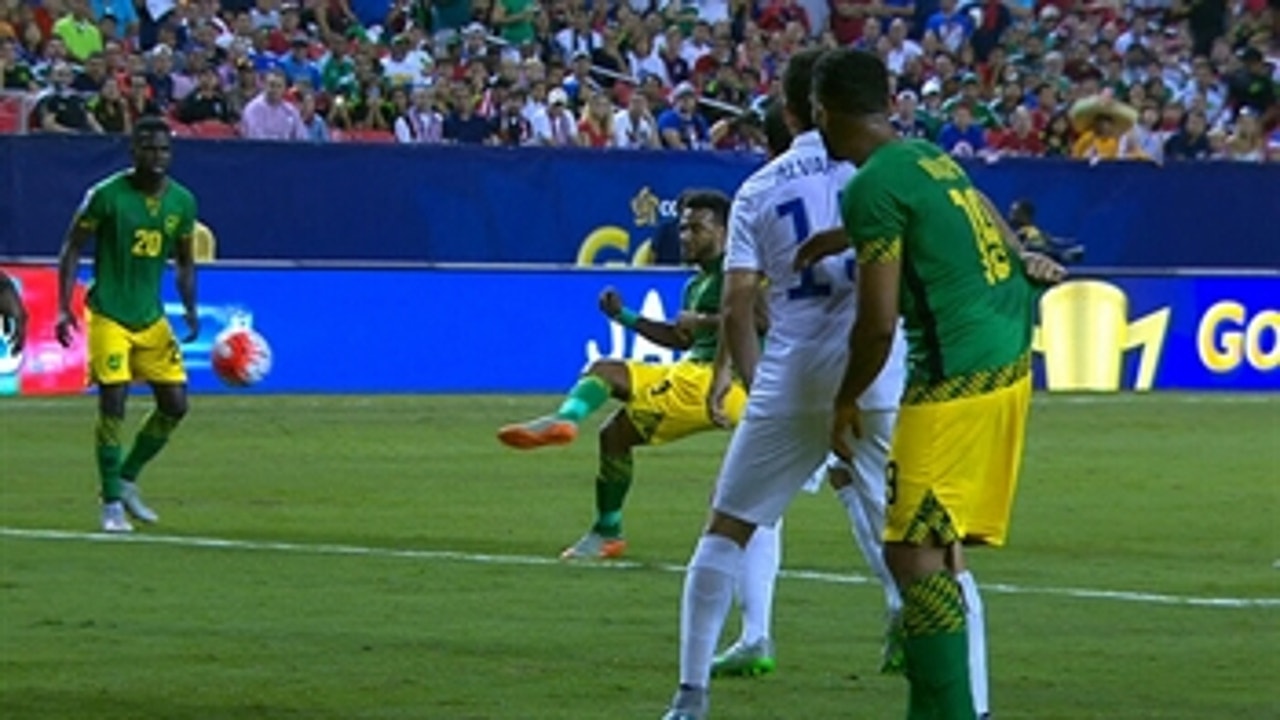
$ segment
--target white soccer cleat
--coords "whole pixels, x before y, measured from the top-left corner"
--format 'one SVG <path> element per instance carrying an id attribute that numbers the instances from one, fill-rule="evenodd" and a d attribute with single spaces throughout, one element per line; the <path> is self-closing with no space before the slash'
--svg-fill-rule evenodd
<path id="1" fill-rule="evenodd" d="M 143 523 L 154 524 L 159 521 L 158 514 L 143 503 L 140 493 L 135 482 L 127 481 L 122 481 L 121 501 L 129 515 Z"/>
<path id="2" fill-rule="evenodd" d="M 706 720 L 709 712 L 709 699 L 707 690 L 703 688 L 681 687 L 676 693 L 669 707 L 662 720 Z"/>
<path id="3" fill-rule="evenodd" d="M 127 519 L 122 501 L 103 503 L 101 517 L 101 527 L 103 532 L 120 534 L 133 532 L 134 528 Z"/>

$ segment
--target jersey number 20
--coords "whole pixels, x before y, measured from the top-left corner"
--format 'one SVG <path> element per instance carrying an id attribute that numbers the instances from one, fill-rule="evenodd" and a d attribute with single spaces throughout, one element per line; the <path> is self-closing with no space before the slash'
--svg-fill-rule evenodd
<path id="1" fill-rule="evenodd" d="M 984 270 L 984 277 L 990 286 L 1008 279 L 1011 273 L 1011 266 L 1007 248 L 998 227 L 990 216 L 985 204 L 973 187 L 963 191 L 951 188 L 949 195 L 953 203 L 964 211 L 971 225 Z"/>
<path id="2" fill-rule="evenodd" d="M 811 225 L 803 199 L 795 198 L 776 207 L 776 214 L 779 219 L 790 218 L 795 239 L 797 245 L 807 240 L 811 233 Z M 829 296 L 832 291 L 832 285 L 818 281 L 811 266 L 800 273 L 799 284 L 787 290 L 787 298 L 791 300 Z M 849 261 L 845 266 L 851 280 L 853 273 L 853 262 Z"/>
<path id="3" fill-rule="evenodd" d="M 154 258 L 159 256 L 161 252 L 163 241 L 162 233 L 157 230 L 139 229 L 134 232 L 134 243 L 132 247 L 132 253 L 134 256 Z"/>

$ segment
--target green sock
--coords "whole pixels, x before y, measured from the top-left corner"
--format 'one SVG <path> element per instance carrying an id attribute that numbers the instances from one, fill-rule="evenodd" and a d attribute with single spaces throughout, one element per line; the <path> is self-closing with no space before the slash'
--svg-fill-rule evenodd
<path id="1" fill-rule="evenodd" d="M 95 431 L 96 458 L 100 479 L 102 501 L 106 503 L 118 501 L 121 497 L 120 471 L 121 461 L 120 428 L 123 422 L 123 418 L 107 416 L 99 414 Z"/>
<path id="2" fill-rule="evenodd" d="M 976 720 L 970 689 L 967 638 L 962 594 L 959 586 L 949 572 L 941 571 L 920 579 L 907 586 L 903 593 L 903 614 L 904 646 L 910 691 L 908 720 Z"/>
<path id="3" fill-rule="evenodd" d="M 120 469 L 121 478 L 131 481 L 136 480 L 144 465 L 160 452 L 179 423 L 179 419 L 166 415 L 157 409 L 149 413 L 138 432 L 133 444 Z"/>
<path id="4" fill-rule="evenodd" d="M 602 406 L 609 399 L 611 392 L 610 385 L 600 377 L 593 375 L 584 375 L 572 388 L 556 413 L 556 417 L 579 423 Z"/>
<path id="5" fill-rule="evenodd" d="M 592 529 L 596 533 L 608 537 L 621 537 L 622 507 L 632 482 L 633 455 L 629 452 L 621 456 L 601 455 L 599 475 L 596 479 L 596 495 L 597 519 Z"/>

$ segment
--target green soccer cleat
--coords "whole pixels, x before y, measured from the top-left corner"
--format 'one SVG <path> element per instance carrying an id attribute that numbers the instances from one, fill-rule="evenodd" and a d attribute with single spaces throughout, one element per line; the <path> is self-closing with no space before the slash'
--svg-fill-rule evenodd
<path id="1" fill-rule="evenodd" d="M 773 643 L 767 637 L 748 644 L 736 642 L 712 661 L 711 678 L 735 677 L 755 677 L 769 674 L 776 669 Z"/>

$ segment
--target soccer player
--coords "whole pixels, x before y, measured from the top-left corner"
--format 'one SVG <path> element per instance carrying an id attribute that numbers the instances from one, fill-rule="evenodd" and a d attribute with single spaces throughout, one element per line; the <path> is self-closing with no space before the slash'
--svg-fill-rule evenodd
<path id="1" fill-rule="evenodd" d="M 843 225 L 858 256 L 858 314 L 848 342 L 852 351 L 835 400 L 831 444 L 842 458 L 857 453 L 846 438 L 861 435 L 859 399 L 883 370 L 901 315 L 910 345 L 909 373 L 890 454 L 884 557 L 902 592 L 906 671 L 910 686 L 908 718 L 945 720 L 977 718 L 970 683 L 966 604 L 976 601 L 956 577 L 965 571 L 961 543 L 1003 545 L 1018 476 L 1031 393 L 1029 352 L 1032 332 L 1034 284 L 1061 280 L 1063 269 L 1044 256 L 1026 254 L 989 200 L 974 188 L 964 171 L 937 147 L 921 140 L 899 140 L 890 121 L 888 73 L 881 59 L 864 52 L 837 49 L 823 56 L 813 71 L 813 108 L 826 146 L 832 157 L 854 162 L 860 169 L 841 195 Z"/>
<path id="2" fill-rule="evenodd" d="M 699 269 L 684 287 L 681 311 L 674 323 L 646 319 L 623 305 L 620 295 L 610 288 L 600 295 L 600 309 L 606 316 L 661 346 L 686 351 L 678 362 L 666 366 L 602 358 L 591 364 L 554 414 L 501 428 L 497 435 L 504 444 L 519 449 L 568 444 L 577 438 L 579 425 L 611 397 L 625 403 L 601 426 L 599 438 L 599 471 L 595 481 L 597 519 L 584 536 L 561 553 L 563 559 L 617 558 L 627 549 L 622 530 L 622 506 L 632 483 L 633 448 L 662 444 L 717 427 L 708 414 L 706 401 L 712 380 L 712 366 L 718 342 L 719 315 L 722 287 L 722 265 L 730 199 L 717 191 L 691 191 L 680 200 L 680 241 L 684 260 Z M 725 402 L 727 421 L 735 424 L 746 401 L 741 384 L 732 385 Z"/>
<path id="3" fill-rule="evenodd" d="M 0 320 L 7 320 L 6 325 L 11 324 L 11 329 L 8 334 L 8 343 L 10 352 L 15 355 L 19 354 L 24 346 L 27 318 L 27 314 L 15 282 L 4 272 L 0 270 Z M 0 325 L 0 330 L 5 329 Z"/>
<path id="4" fill-rule="evenodd" d="M 884 431 L 873 437 L 851 465 L 831 454 L 804 488 L 816 493 L 825 482 L 830 484 L 849 515 L 856 543 L 885 591 L 890 628 L 884 648 L 883 672 L 901 672 L 902 654 L 896 625 L 901 603 L 897 588 L 884 563 L 881 538 L 884 524 L 884 469 L 896 405 L 905 371 L 896 370 L 899 386 L 880 395 L 881 407 L 863 407 L 872 417 L 867 423 Z M 783 520 L 773 526 L 758 527 L 745 547 L 742 565 L 733 597 L 741 612 L 742 628 L 736 641 L 712 661 L 711 677 L 759 676 L 775 670 L 774 645 L 770 632 L 775 587 L 781 559 L 781 537 Z M 782 100 L 771 102 L 764 115 L 764 129 L 771 160 L 789 151 L 794 138 L 789 122 L 802 132 L 812 132 L 812 125 L 794 117 L 789 121 Z M 809 67 L 816 56 L 808 53 L 791 62 L 787 75 L 794 98 L 790 104 L 804 114 L 810 87 Z M 843 230 L 838 227 L 811 237 L 805 244 L 829 247 L 822 255 L 846 254 L 846 263 L 854 258 Z M 750 300 L 750 292 L 742 292 L 735 296 L 740 301 Z M 845 283 L 838 290 L 852 295 L 852 285 Z M 720 363 L 729 358 L 722 341 Z M 713 417 L 719 413 L 714 396 L 711 401 Z M 734 331 L 722 329 L 722 340 Z M 896 362 L 905 362 L 904 353 L 900 352 Z M 730 368 L 722 366 L 717 372 L 728 372 Z"/>
<path id="5" fill-rule="evenodd" d="M 839 226 L 838 190 L 854 171 L 850 165 L 831 161 L 810 118 L 810 70 L 822 51 L 810 50 L 793 55 L 784 71 L 783 84 L 787 115 L 796 133 L 791 148 L 745 180 L 732 205 L 726 267 L 722 341 L 749 394 L 747 407 L 726 452 L 713 497 L 710 520 L 692 555 L 685 579 L 681 613 L 680 684 L 667 713 L 666 720 L 699 720 L 707 716 L 712 656 L 754 533 L 760 528 L 772 528 L 829 452 L 828 430 L 832 422 L 830 398 L 837 388 L 849 352 L 845 340 L 855 312 L 852 255 L 829 256 L 800 271 L 794 265 L 797 247 L 815 231 Z M 868 431 L 858 446 L 871 467 L 856 470 L 874 476 L 882 472 L 871 458 L 886 455 L 904 368 L 901 356 L 896 368 L 891 364 L 860 398 Z M 768 282 L 770 322 L 762 350 L 752 330 L 751 311 L 763 279 Z M 717 372 L 713 388 L 717 392 L 727 384 L 730 372 Z M 863 510 L 858 497 L 841 493 L 847 508 Z"/>
<path id="6" fill-rule="evenodd" d="M 159 284 L 170 257 L 175 258 L 177 287 L 184 309 L 188 334 L 183 342 L 194 340 L 198 332 L 192 237 L 197 205 L 192 193 L 167 175 L 172 155 L 169 127 L 158 117 L 144 117 L 134 125 L 131 142 L 133 168 L 111 175 L 90 188 L 74 216 L 59 256 L 60 315 L 55 331 L 62 346 L 69 347 L 78 322 L 70 307 L 81 253 L 92 238 L 95 244 L 93 281 L 86 300 L 90 311 L 88 342 L 91 379 L 98 387 L 98 416 L 95 435 L 96 454 L 101 490 L 101 527 L 104 532 L 127 533 L 133 530 L 126 513 L 145 523 L 158 522 L 158 515 L 144 504 L 136 485 L 144 465 L 159 453 L 188 410 L 186 378 L 180 347 L 163 311 Z M 156 406 L 143 422 L 130 449 L 122 459 L 121 437 L 129 386 L 132 381 L 147 381 L 153 390 Z"/>

